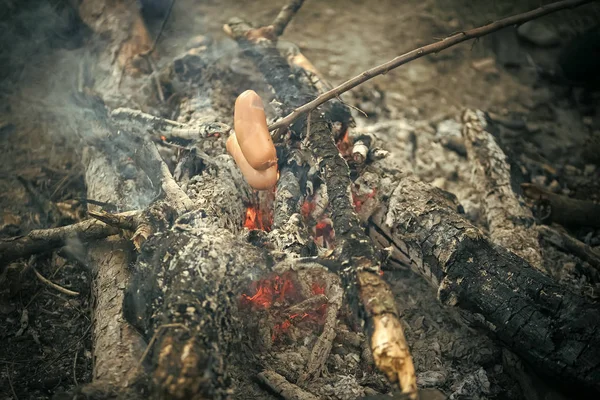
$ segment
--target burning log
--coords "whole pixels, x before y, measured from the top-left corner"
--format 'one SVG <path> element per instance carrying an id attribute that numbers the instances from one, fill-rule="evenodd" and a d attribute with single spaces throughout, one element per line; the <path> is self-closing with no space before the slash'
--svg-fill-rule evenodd
<path id="1" fill-rule="evenodd" d="M 414 271 L 424 276 L 438 291 L 438 298 L 445 304 L 459 307 L 473 313 L 473 323 L 483 327 L 544 375 L 569 386 L 569 392 L 593 393 L 599 391 L 600 339 L 596 326 L 600 323 L 600 313 L 597 306 L 589 300 L 574 294 L 531 266 L 523 259 L 492 243 L 457 211 L 458 204 L 454 196 L 419 181 L 408 173 L 397 173 L 391 176 L 379 175 L 380 207 L 369 219 L 371 233 L 376 232 L 378 240 L 385 239 L 384 247 L 392 246 Z"/>
<path id="2" fill-rule="evenodd" d="M 404 337 L 391 291 L 385 282 L 380 278 L 380 266 L 376 259 L 375 251 L 369 239 L 365 234 L 351 204 L 351 184 L 348 167 L 335 144 L 329 123 L 319 109 L 310 113 L 307 119 L 296 121 L 292 129 L 298 136 L 308 138 L 308 147 L 316 160 L 326 186 L 337 240 L 334 255 L 341 268 L 336 271 L 342 278 L 347 297 L 352 303 L 358 297 L 363 308 L 369 330 L 373 330 L 371 344 L 376 365 L 393 381 L 399 381 L 403 392 L 416 395 L 416 379 L 411 357 Z M 283 104 L 293 107 L 301 104 L 302 100 L 314 93 L 313 89 L 290 80 L 291 72 L 289 66 L 280 56 L 268 37 L 260 34 L 261 29 L 253 29 L 242 21 L 235 19 L 226 26 L 225 31 L 236 39 L 240 45 L 255 62 L 258 68 L 274 89 Z"/>

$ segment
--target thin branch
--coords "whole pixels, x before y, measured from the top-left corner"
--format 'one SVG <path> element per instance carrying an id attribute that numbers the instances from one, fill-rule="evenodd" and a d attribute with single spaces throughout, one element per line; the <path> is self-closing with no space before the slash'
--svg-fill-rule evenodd
<path id="1" fill-rule="evenodd" d="M 384 74 L 402 65 L 427 55 L 441 51 L 462 42 L 489 34 L 512 25 L 517 25 L 563 9 L 574 8 L 595 0 L 565 0 L 542 6 L 536 9 L 499 20 L 477 28 L 457 33 L 439 41 L 416 49 L 395 58 L 385 63 L 366 71 L 331 90 L 320 95 L 313 100 L 299 107 L 282 119 L 269 126 L 269 131 L 277 130 L 288 126 L 300 116 L 309 112 L 320 105 L 369 80 L 376 76 Z"/>
<path id="2" fill-rule="evenodd" d="M 273 28 L 273 33 L 278 37 L 282 35 L 285 29 L 289 23 L 301 7 L 304 1 L 305 0 L 292 0 L 283 7 L 275 19 L 272 24 Z"/>
<path id="3" fill-rule="evenodd" d="M 39 273 L 35 267 L 33 267 L 33 270 L 36 276 L 41 282 L 54 289 L 64 294 L 71 296 L 78 296 L 80 292 L 73 291 L 65 288 L 49 280 Z"/>
<path id="4" fill-rule="evenodd" d="M 55 249 L 64 246 L 69 238 L 76 238 L 82 241 L 87 241 L 104 238 L 118 233 L 119 229 L 104 223 L 95 219 L 90 219 L 74 224 L 56 228 L 33 230 L 28 235 L 5 239 L 0 240 L 0 269 L 9 262 L 35 254 L 47 252 Z M 140 211 L 131 211 L 120 215 L 130 215 Z"/>
<path id="5" fill-rule="evenodd" d="M 538 229 L 543 239 L 544 239 L 559 249 L 570 252 L 600 271 L 600 254 L 588 245 L 571 236 L 565 232 L 541 224 Z"/>

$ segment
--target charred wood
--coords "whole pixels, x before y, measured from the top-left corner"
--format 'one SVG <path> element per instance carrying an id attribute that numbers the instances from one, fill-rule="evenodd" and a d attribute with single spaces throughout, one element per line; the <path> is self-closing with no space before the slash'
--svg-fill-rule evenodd
<path id="1" fill-rule="evenodd" d="M 454 196 L 419 181 L 408 173 L 396 173 L 393 184 L 380 184 L 377 190 L 382 190 L 380 208 L 369 218 L 373 227 L 410 260 L 411 268 L 426 278 L 438 291 L 438 298 L 445 304 L 459 307 L 472 313 L 478 324 L 533 366 L 540 373 L 569 385 L 568 392 L 597 393 L 600 389 L 600 334 L 597 327 L 600 322 L 600 311 L 597 305 L 584 298 L 574 294 L 532 267 L 523 259 L 492 243 L 458 212 L 458 204 Z"/>
<path id="2" fill-rule="evenodd" d="M 534 201 L 543 211 L 541 217 L 542 221 L 548 223 L 555 222 L 566 227 L 600 227 L 600 204 L 587 200 L 580 200 L 553 193 L 534 184 L 524 183 L 521 186 L 524 192 L 525 196 Z"/>
<path id="3" fill-rule="evenodd" d="M 600 253 L 588 245 L 578 240 L 567 233 L 548 226 L 541 226 L 538 228 L 542 238 L 558 248 L 573 254 L 582 260 L 588 262 L 593 267 L 600 270 Z"/>
<path id="4" fill-rule="evenodd" d="M 525 206 L 523 199 L 513 191 L 513 179 L 511 175 L 511 167 L 505 154 L 490 131 L 490 127 L 483 112 L 475 110 L 466 110 L 463 114 L 463 134 L 469 160 L 472 165 L 473 173 L 472 180 L 481 196 L 490 236 L 492 242 L 505 248 L 520 256 L 536 268 L 543 269 L 543 261 L 538 241 L 538 237 L 531 210 Z"/>

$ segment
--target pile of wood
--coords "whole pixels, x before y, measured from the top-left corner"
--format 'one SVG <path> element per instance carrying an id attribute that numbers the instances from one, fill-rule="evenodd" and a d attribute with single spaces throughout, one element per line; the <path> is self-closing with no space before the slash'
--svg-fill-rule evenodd
<path id="1" fill-rule="evenodd" d="M 220 43 L 200 42 L 160 71 L 154 68 L 155 47 L 133 2 L 83 2 L 79 10 L 83 20 L 108 42 L 107 51 L 117 58 L 119 74 L 101 88 L 80 87 L 76 97 L 82 113 L 78 129 L 85 130 L 87 198 L 119 210 L 111 213 L 100 205 L 88 205 L 90 220 L 1 242 L 0 263 L 63 246 L 73 235 L 88 243 L 94 266 L 94 381 L 78 390 L 91 398 L 112 395 L 139 399 L 150 393 L 176 399 L 225 398 L 256 389 L 256 378 L 285 399 L 352 398 L 389 391 L 389 382 L 397 382 L 410 399 L 418 396 L 414 367 L 394 298 L 381 270 L 384 261 L 412 268 L 436 288 L 441 302 L 469 312 L 472 323 L 487 331 L 543 375 L 583 393 L 600 392 L 600 311 L 595 303 L 559 285 L 545 274 L 534 217 L 516 188 L 505 155 L 492 134 L 493 127 L 483 112 L 468 110 L 463 115 L 463 138 L 490 232 L 486 235 L 463 216 L 455 196 L 422 182 L 408 173 L 391 169 L 381 160 L 386 154 L 375 136 L 366 134 L 349 140 L 348 130 L 353 123 L 349 109 L 338 99 L 316 106 L 275 133 L 279 176 L 274 190 L 254 192 L 225 148 L 235 99 L 250 83 L 224 63 Z M 256 69 L 254 78 L 263 80 L 256 89 L 271 101 L 268 115 L 275 121 L 318 96 L 329 87 L 309 61 L 298 52 L 276 46 L 278 37 L 303 1 L 291 1 L 271 25 L 257 29 L 237 18 L 224 27 Z M 111 109 L 107 92 L 146 69 L 150 71 L 153 91 L 146 106 L 162 110 L 162 118 L 128 108 Z M 270 230 L 244 228 L 249 210 L 265 212 Z M 333 362 L 350 378 L 342 383 L 322 372 Z M 332 348 L 346 348 L 344 361 Z"/>

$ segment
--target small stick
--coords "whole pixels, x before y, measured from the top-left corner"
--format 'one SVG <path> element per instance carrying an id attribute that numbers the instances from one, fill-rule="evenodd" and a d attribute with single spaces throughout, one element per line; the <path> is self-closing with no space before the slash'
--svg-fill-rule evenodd
<path id="1" fill-rule="evenodd" d="M 313 100 L 297 108 L 287 116 L 269 126 L 269 132 L 288 126 L 298 118 L 316 108 L 320 105 L 369 80 L 376 76 L 384 74 L 402 65 L 427 55 L 441 51 L 462 42 L 489 34 L 512 25 L 517 25 L 563 9 L 574 8 L 593 1 L 594 0 L 564 0 L 542 6 L 533 10 L 501 19 L 483 26 L 460 32 L 428 45 L 413 50 L 397 57 L 385 63 L 361 73 L 361 74 L 322 94 Z"/>
<path id="2" fill-rule="evenodd" d="M 7 364 L 6 368 L 6 372 L 9 385 L 15 400 L 18 400 L 18 396 L 16 394 L 15 390 L 13 386 L 10 372 Z"/>
<path id="3" fill-rule="evenodd" d="M 593 267 L 600 271 L 600 254 L 591 247 L 566 233 L 550 227 L 542 225 L 537 228 L 538 229 L 542 238 L 558 248 L 572 253 L 584 261 L 586 261 Z"/>
<path id="4" fill-rule="evenodd" d="M 77 379 L 76 374 L 77 358 L 79 349 L 77 346 L 76 350 L 73 363 L 73 378 L 75 386 L 78 386 L 78 382 Z"/>
<path id="5" fill-rule="evenodd" d="M 272 24 L 273 28 L 273 33 L 278 37 L 282 35 L 285 29 L 289 23 L 301 7 L 304 1 L 305 0 L 292 0 L 283 7 L 275 19 Z"/>
<path id="6" fill-rule="evenodd" d="M 284 377 L 276 372 L 271 370 L 265 370 L 256 376 L 273 391 L 283 398 L 285 400 L 318 400 L 315 396 L 296 385 L 290 382 Z"/>
<path id="7" fill-rule="evenodd" d="M 36 276 L 41 282 L 54 289 L 64 294 L 71 296 L 78 296 L 80 292 L 73 291 L 65 288 L 49 280 L 40 274 L 35 267 L 32 267 L 34 272 Z"/>

